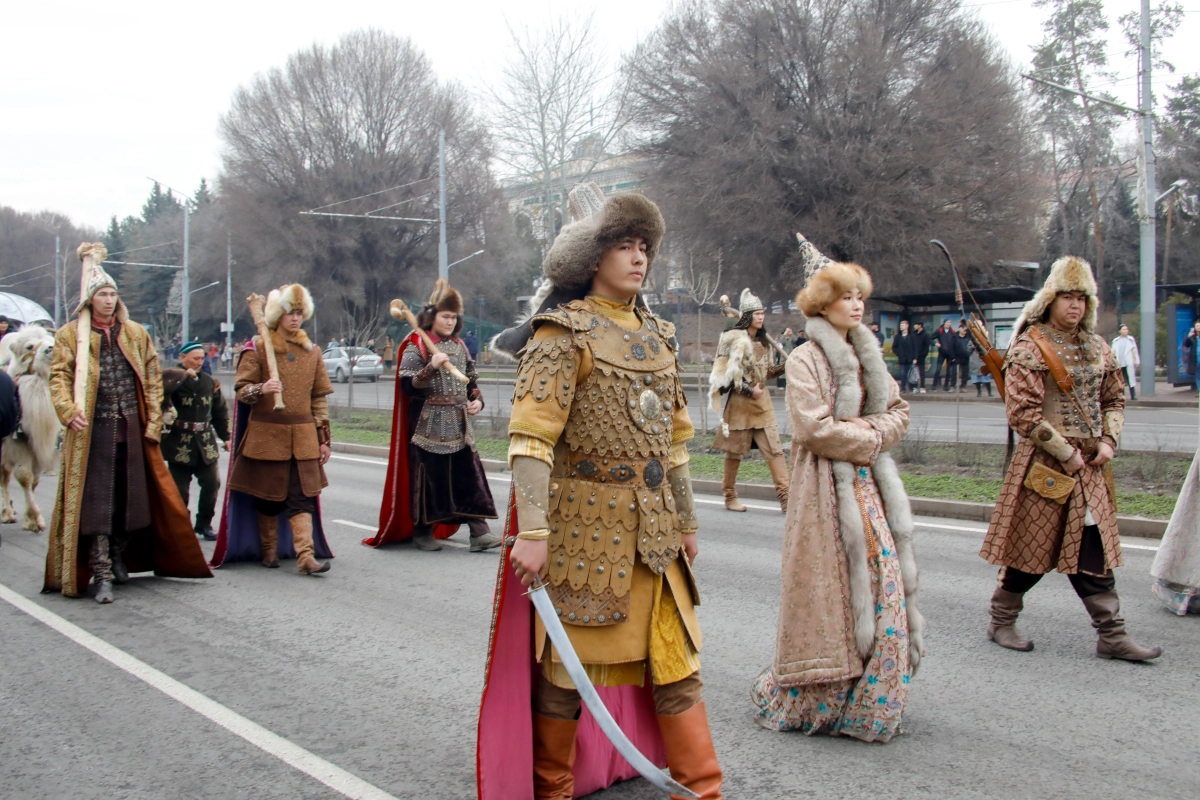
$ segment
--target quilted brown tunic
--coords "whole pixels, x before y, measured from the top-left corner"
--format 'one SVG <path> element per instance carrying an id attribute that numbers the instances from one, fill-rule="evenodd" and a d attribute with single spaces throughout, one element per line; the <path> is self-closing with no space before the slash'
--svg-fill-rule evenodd
<path id="1" fill-rule="evenodd" d="M 321 466 L 317 423 L 328 418 L 326 395 L 334 393 L 320 351 L 312 345 L 302 330 L 286 341 L 278 331 L 272 331 L 272 337 L 286 408 L 280 412 L 274 411 L 274 395 L 260 394 L 254 389 L 269 379 L 262 339 L 255 336 L 254 348 L 243 351 L 238 364 L 235 387 L 240 402 L 254 401 L 245 435 L 239 447 L 228 488 L 266 500 L 281 501 L 287 498 L 291 460 L 296 460 L 304 496 L 316 497 L 328 482 Z"/>
<path id="2" fill-rule="evenodd" d="M 1043 497 L 1022 485 L 1034 462 L 1065 474 L 1063 464 L 1077 448 L 1088 463 L 1094 456 L 1101 439 L 1116 448 L 1124 419 L 1124 382 L 1110 347 L 1099 336 L 1083 331 L 1067 335 L 1044 324 L 1037 325 L 1061 356 L 1076 383 L 1074 393 L 1079 409 L 1058 388 L 1037 345 L 1024 331 L 1011 346 L 1006 357 L 1006 410 L 1009 424 L 1020 437 L 980 553 L 990 563 L 1040 575 L 1054 570 L 1069 574 L 1080 572 L 1079 558 L 1086 513 L 1090 510 L 1103 542 L 1106 571 L 1123 564 L 1117 525 L 1115 501 L 1102 469 L 1088 464 L 1074 476 L 1078 481 L 1064 505 Z"/>

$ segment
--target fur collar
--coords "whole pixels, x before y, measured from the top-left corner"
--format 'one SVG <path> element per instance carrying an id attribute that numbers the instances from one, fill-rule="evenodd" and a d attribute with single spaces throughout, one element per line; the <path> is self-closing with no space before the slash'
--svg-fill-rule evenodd
<path id="1" fill-rule="evenodd" d="M 820 347 L 829 362 L 837 388 L 835 413 L 838 419 L 880 413 L 887 410 L 891 380 L 878 342 L 871 331 L 863 324 L 849 331 L 849 340 L 843 339 L 834 327 L 822 317 L 807 318 L 806 335 Z M 866 390 L 865 403 L 863 396 L 864 386 Z M 861 384 L 859 371 L 861 365 Z"/>
<path id="2" fill-rule="evenodd" d="M 710 376 L 710 404 L 715 411 L 720 412 L 721 390 L 728 389 L 745 374 L 754 357 L 753 342 L 745 329 L 732 329 L 722 334 L 719 340 L 716 356 Z"/>
<path id="3" fill-rule="evenodd" d="M 313 344 L 303 329 L 298 330 L 294 335 L 287 337 L 277 329 L 271 329 L 271 337 L 273 346 L 276 353 L 286 353 L 287 349 L 288 343 L 292 343 L 301 347 L 306 351 L 312 350 Z"/>
<path id="4" fill-rule="evenodd" d="M 883 413 L 888 409 L 892 380 L 887 370 L 879 343 L 865 324 L 852 329 L 845 340 L 824 317 L 806 318 L 806 336 L 822 350 L 831 368 L 835 385 L 834 414 L 837 419 Z M 855 490 L 856 466 L 848 462 L 834 460 L 832 467 L 834 477 L 839 532 L 848 566 L 856 645 L 860 656 L 866 661 L 874 646 L 875 601 L 867 562 L 866 536 Z M 919 577 L 912 542 L 914 526 L 910 504 L 896 465 L 889 452 L 881 452 L 870 470 L 882 499 L 886 518 L 894 539 L 906 596 L 906 607 L 909 623 L 909 656 L 911 673 L 915 675 L 923 653 L 923 620 L 917 604 Z"/>

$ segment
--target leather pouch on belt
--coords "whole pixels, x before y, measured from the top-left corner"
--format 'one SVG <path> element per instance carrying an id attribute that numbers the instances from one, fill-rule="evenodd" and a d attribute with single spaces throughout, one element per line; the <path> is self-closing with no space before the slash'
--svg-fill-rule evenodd
<path id="1" fill-rule="evenodd" d="M 1076 479 L 1053 470 L 1035 461 L 1031 466 L 1023 485 L 1046 499 L 1052 500 L 1060 504 L 1064 504 L 1071 493 L 1076 483 Z"/>

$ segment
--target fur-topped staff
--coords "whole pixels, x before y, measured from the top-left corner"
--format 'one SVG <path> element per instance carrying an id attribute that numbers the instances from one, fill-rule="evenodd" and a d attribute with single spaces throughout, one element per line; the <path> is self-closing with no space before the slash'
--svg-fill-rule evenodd
<path id="1" fill-rule="evenodd" d="M 512 358 L 533 336 L 532 318 L 538 314 L 586 296 L 596 269 L 607 250 L 630 235 L 642 238 L 647 244 L 647 278 L 665 233 L 665 222 L 656 204 L 639 192 L 617 194 L 602 201 L 604 193 L 593 183 L 577 185 L 570 193 L 569 202 L 572 213 L 592 215 L 574 220 L 562 228 L 542 263 L 545 279 L 515 325 L 494 337 L 490 345 L 493 351 Z M 644 307 L 645 303 L 639 294 L 636 302 Z"/>

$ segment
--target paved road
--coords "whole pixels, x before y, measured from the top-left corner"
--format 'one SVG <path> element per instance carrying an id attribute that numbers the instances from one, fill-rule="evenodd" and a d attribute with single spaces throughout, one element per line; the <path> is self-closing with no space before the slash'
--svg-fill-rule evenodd
<path id="1" fill-rule="evenodd" d="M 1002 405 L 968 402 L 955 403 L 924 401 L 917 396 L 910 399 L 914 421 L 910 436 L 920 434 L 931 440 L 946 442 L 956 441 L 1001 444 L 1005 442 L 1007 426 Z M 1197 448 L 1197 410 L 1189 408 L 1129 408 L 1127 413 L 1122 446 L 1132 450 L 1194 453 Z M 394 384 L 389 381 L 373 384 L 362 380 L 354 385 L 354 403 L 357 408 L 392 409 Z M 485 384 L 482 388 L 487 406 L 485 413 L 497 413 L 505 417 L 510 413 L 511 385 Z M 787 435 L 789 428 L 781 390 L 775 390 L 774 404 L 782 433 Z M 689 395 L 689 409 L 694 425 L 701 426 L 700 396 L 693 390 Z M 348 385 L 335 384 L 334 403 L 345 407 L 348 401 Z M 710 413 L 708 419 L 710 430 L 716 426 L 715 414 Z"/>
<path id="2" fill-rule="evenodd" d="M 1127 618 L 1144 641 L 1165 644 L 1166 656 L 1150 665 L 1098 661 L 1086 615 L 1062 576 L 1050 576 L 1030 596 L 1023 630 L 1038 643 L 1033 653 L 1006 652 L 984 640 L 985 609 L 995 572 L 978 558 L 979 524 L 924 519 L 917 532 L 929 653 L 913 686 L 904 736 L 887 745 L 768 732 L 753 724 L 748 694 L 752 679 L 773 656 L 782 516 L 762 503 L 743 516 L 724 512 L 713 497 L 701 497 L 702 549 L 697 569 L 704 605 L 706 695 L 730 798 L 1068 798 L 1191 797 L 1200 783 L 1200 764 L 1188 755 L 1200 704 L 1195 665 L 1200 662 L 1200 618 L 1175 619 L 1149 595 L 1150 550 L 1130 550 L 1119 576 Z M 497 555 L 468 553 L 461 540 L 439 554 L 420 553 L 406 546 L 373 552 L 357 543 L 377 518 L 383 462 L 338 454 L 329 468 L 332 485 L 322 499 L 331 544 L 338 555 L 331 573 L 315 579 L 249 564 L 230 565 L 206 582 L 139 577 L 109 606 L 39 594 L 46 538 L 4 526 L 0 584 L 261 726 L 397 798 L 474 798 L 474 733 Z M 136 679 L 4 601 L 0 603 L 0 796 L 14 800 L 148 798 L 339 798 L 343 796 Z M 596 800 L 650 800 L 659 796 L 640 780 L 595 795 Z M 37 493 L 48 509 L 55 482 L 50 478 Z M 492 484 L 498 496 L 508 491 L 502 475 Z"/>

